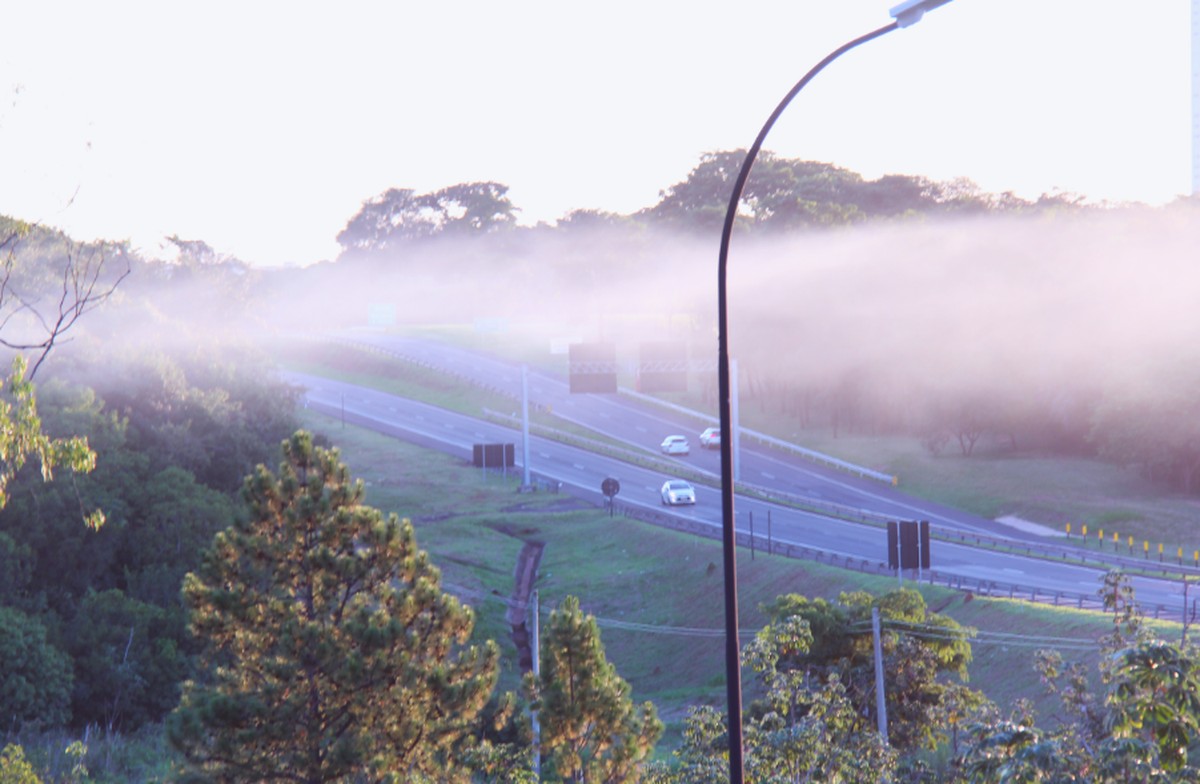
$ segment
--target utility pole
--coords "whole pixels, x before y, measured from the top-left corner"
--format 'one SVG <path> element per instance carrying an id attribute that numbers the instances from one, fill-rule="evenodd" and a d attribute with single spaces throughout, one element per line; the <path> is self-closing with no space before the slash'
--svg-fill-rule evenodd
<path id="1" fill-rule="evenodd" d="M 886 702 L 881 637 L 880 620 L 878 607 L 872 607 L 872 621 L 874 652 L 874 663 L 876 686 L 876 700 L 878 729 L 884 744 L 888 745 L 888 735 L 886 709 Z"/>
<path id="2" fill-rule="evenodd" d="M 1189 606 L 1188 591 L 1189 583 L 1186 574 L 1183 578 L 1183 610 L 1182 627 L 1181 648 L 1186 648 L 1187 644 L 1187 638 L 1189 622 Z"/>
<path id="3" fill-rule="evenodd" d="M 730 363 L 732 380 L 730 388 L 731 406 L 731 428 L 730 440 L 733 459 L 733 480 L 736 482 L 741 480 L 740 465 L 740 442 L 738 374 L 738 365 L 736 359 L 731 359 Z M 726 434 L 722 434 L 723 439 Z"/>
<path id="4" fill-rule="evenodd" d="M 535 588 L 531 594 L 532 615 L 531 622 L 531 638 L 532 670 L 535 680 L 540 676 L 539 592 Z M 531 714 L 531 721 L 533 741 L 533 769 L 535 780 L 540 782 L 540 728 L 536 709 Z"/>
<path id="5" fill-rule="evenodd" d="M 522 490 L 528 490 L 531 486 L 530 456 L 529 419 L 528 392 L 528 377 L 527 366 L 523 364 L 521 368 L 522 392 L 522 444 L 523 450 L 522 461 L 523 467 Z"/>
<path id="6" fill-rule="evenodd" d="M 1191 7 L 1191 54 L 1192 76 L 1191 82 L 1192 92 L 1192 163 L 1191 192 L 1192 196 L 1200 196 L 1200 0 L 1192 0 Z"/>

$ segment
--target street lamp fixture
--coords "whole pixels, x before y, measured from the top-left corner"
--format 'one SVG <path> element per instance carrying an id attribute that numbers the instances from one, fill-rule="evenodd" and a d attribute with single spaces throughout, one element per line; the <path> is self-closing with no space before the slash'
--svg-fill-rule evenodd
<path id="1" fill-rule="evenodd" d="M 736 563 L 736 534 L 734 510 L 734 482 L 731 423 L 731 385 L 729 365 L 726 274 L 730 241 L 738 207 L 753 163 L 768 133 L 784 110 L 794 98 L 820 71 L 847 51 L 897 29 L 915 24 L 929 11 L 946 4 L 952 0 L 906 0 L 889 10 L 894 22 L 846 43 L 832 52 L 811 69 L 787 94 L 771 114 L 748 151 L 736 179 L 723 224 L 718 265 L 718 366 L 722 511 L 722 534 L 724 570 L 726 658 L 730 778 L 731 784 L 743 784 L 742 692 L 741 688 Z"/>

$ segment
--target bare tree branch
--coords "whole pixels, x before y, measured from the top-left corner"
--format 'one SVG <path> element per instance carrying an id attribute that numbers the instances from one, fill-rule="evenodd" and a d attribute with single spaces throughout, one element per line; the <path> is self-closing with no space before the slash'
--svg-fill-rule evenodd
<path id="1" fill-rule="evenodd" d="M 42 306 L 32 276 L 28 284 L 28 292 L 17 285 L 17 246 L 20 238 L 30 232 L 29 226 L 19 225 L 0 241 L 0 251 L 7 251 L 0 274 L 0 345 L 13 350 L 32 354 L 28 378 L 32 379 L 52 350 L 77 323 L 79 319 L 108 301 L 121 283 L 131 272 L 129 259 L 120 253 L 125 269 L 110 270 L 109 246 L 104 243 L 89 245 L 67 241 L 67 250 L 62 260 L 55 300 L 47 307 Z M 34 324 L 31 336 L 11 337 L 8 328 L 17 324 L 19 319 Z"/>

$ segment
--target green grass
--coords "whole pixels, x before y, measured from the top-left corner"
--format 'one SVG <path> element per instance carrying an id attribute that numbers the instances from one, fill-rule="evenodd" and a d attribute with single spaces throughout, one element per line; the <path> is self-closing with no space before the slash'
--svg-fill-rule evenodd
<path id="1" fill-rule="evenodd" d="M 1124 546 L 1131 535 L 1137 544 L 1148 540 L 1153 555 L 1161 542 L 1168 557 L 1182 547 L 1187 559 L 1200 547 L 1200 499 L 1166 492 L 1134 471 L 1099 460 L 1076 457 L 1050 457 L 1009 451 L 1006 446 L 982 440 L 971 458 L 961 457 L 954 445 L 937 457 L 924 449 L 916 437 L 847 435 L 844 431 L 836 438 L 827 429 L 807 427 L 795 416 L 744 399 L 740 407 L 742 425 L 898 477 L 904 492 L 990 518 L 1013 515 L 1062 531 L 1069 522 L 1076 533 L 1085 524 L 1092 533 L 1104 528 L 1109 548 L 1114 531 Z M 509 399 L 498 400 L 454 378 L 380 357 L 366 364 L 361 357 L 345 354 L 333 364 L 331 352 L 314 372 L 335 371 L 348 380 L 357 380 L 434 404 L 475 415 L 488 406 L 501 411 L 512 407 Z M 551 355 L 547 346 L 516 333 L 481 333 L 467 327 L 444 325 L 405 330 L 405 334 L 444 340 L 546 369 L 562 371 L 563 358 Z M 713 404 L 694 392 L 662 396 L 665 400 L 701 411 L 712 411 Z M 597 435 L 540 412 L 532 415 L 535 422 L 593 438 Z M 409 382 L 395 383 L 396 377 L 409 377 Z"/>
<path id="2" fill-rule="evenodd" d="M 689 706 L 705 703 L 724 705 L 724 649 L 720 637 L 689 636 L 678 628 L 723 629 L 721 550 L 719 542 L 661 529 L 634 520 L 613 517 L 562 494 L 517 493 L 517 478 L 487 477 L 462 461 L 308 413 L 308 426 L 339 446 L 352 474 L 368 482 L 368 504 L 412 519 L 421 545 L 442 570 L 446 584 L 469 598 L 478 613 L 477 637 L 497 640 L 504 658 L 501 689 L 513 689 L 517 683 L 516 652 L 505 620 L 503 599 L 512 593 L 517 555 L 526 540 L 545 543 L 537 586 L 545 612 L 568 595 L 579 596 L 582 607 L 599 619 L 608 656 L 633 689 L 633 699 L 653 701 L 671 730 L 665 744 L 677 742 L 680 722 Z M 786 592 L 833 598 L 843 591 L 860 590 L 882 593 L 896 588 L 895 578 L 875 577 L 806 562 L 740 552 L 738 561 L 741 627 L 753 631 L 764 622 L 759 606 Z M 966 595 L 949 589 L 921 586 L 928 605 L 968 626 L 1011 635 L 1039 635 L 1096 640 L 1109 629 L 1112 620 L 1102 614 Z M 1030 698 L 1048 715 L 1055 705 L 1045 698 L 1033 668 L 1035 648 L 1027 639 L 978 641 L 969 682 L 1005 708 L 1021 697 Z M 1178 625 L 1160 624 L 1166 638 L 1178 638 Z M 1095 665 L 1095 650 L 1087 654 L 1064 653 Z M 631 630 L 621 625 L 632 623 L 664 628 Z"/>

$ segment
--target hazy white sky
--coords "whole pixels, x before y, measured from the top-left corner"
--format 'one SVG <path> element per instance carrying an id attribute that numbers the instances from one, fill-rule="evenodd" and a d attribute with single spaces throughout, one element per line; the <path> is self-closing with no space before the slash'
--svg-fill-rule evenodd
<path id="1" fill-rule="evenodd" d="M 659 191 L 684 178 L 703 152 L 748 146 L 777 102 L 805 72 L 837 45 L 887 23 L 894 0 L 619 0 L 588 4 L 565 0 L 421 0 L 134 2 L 49 0 L 5 4 L 6 42 L 0 50 L 0 213 L 63 228 L 78 239 L 127 239 L 153 252 L 164 234 L 199 239 L 253 264 L 305 264 L 337 255 L 335 236 L 365 200 L 392 186 L 428 191 L 459 182 L 492 180 L 507 184 L 523 223 L 549 222 L 578 207 L 629 213 L 656 202 Z M 1190 0 L 954 0 L 920 22 L 852 51 L 825 71 L 796 99 L 765 144 L 780 155 L 832 162 L 873 178 L 888 172 L 975 180 L 983 189 L 1032 196 L 1058 188 L 1097 199 L 1163 202 L 1191 190 Z"/>

